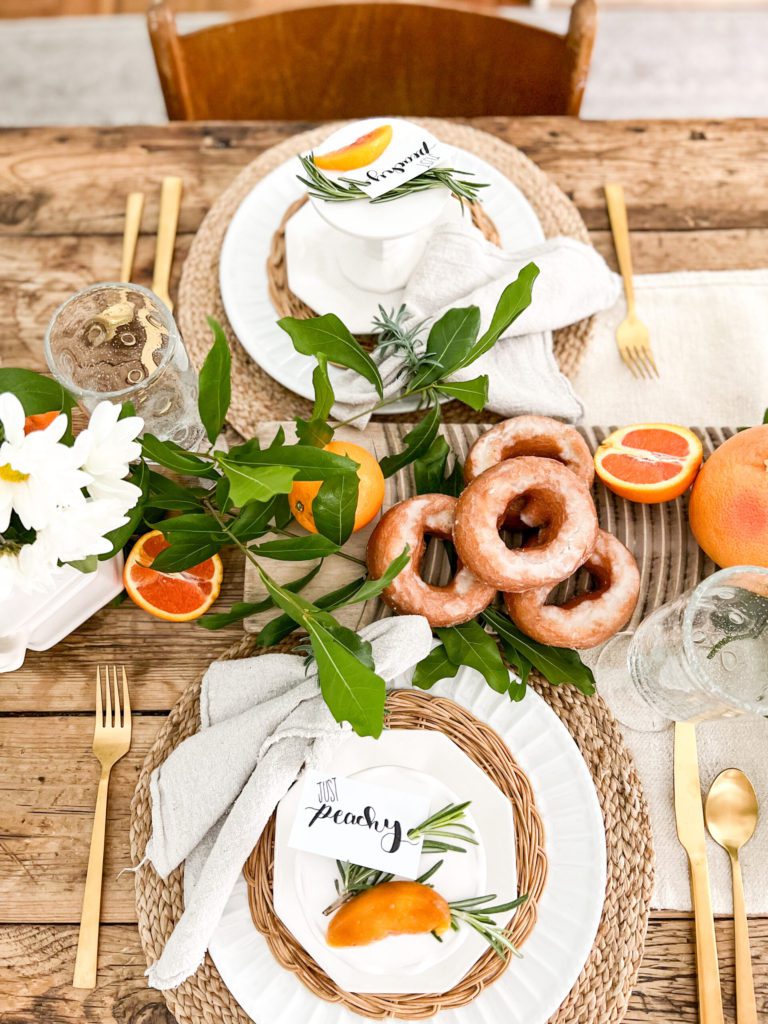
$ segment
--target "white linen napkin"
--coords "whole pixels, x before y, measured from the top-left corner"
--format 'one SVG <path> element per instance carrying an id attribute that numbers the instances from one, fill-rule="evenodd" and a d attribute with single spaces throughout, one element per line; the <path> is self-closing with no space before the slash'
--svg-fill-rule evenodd
<path id="1" fill-rule="evenodd" d="M 174 988 L 195 972 L 203 959 L 237 877 L 279 800 L 285 795 L 304 765 L 323 766 L 349 730 L 335 722 L 319 693 L 316 672 L 306 670 L 301 656 L 274 653 L 248 659 L 212 663 L 202 682 L 200 702 L 200 731 L 178 746 L 151 775 L 152 833 L 144 855 L 163 878 L 185 861 L 185 908 L 159 959 L 147 971 L 150 986 L 160 989 Z M 428 621 L 421 616 L 400 616 L 374 622 L 359 632 L 371 645 L 376 670 L 388 683 L 428 654 L 433 642 Z"/>
<path id="2" fill-rule="evenodd" d="M 571 421 L 582 419 L 584 408 L 567 378 L 560 372 L 553 353 L 552 332 L 614 305 L 620 291 L 620 281 L 593 247 L 566 237 L 556 237 L 517 253 L 507 253 L 490 243 L 467 219 L 438 226 L 405 289 L 404 302 L 412 319 L 433 322 L 451 307 L 477 305 L 481 312 L 482 330 L 488 325 L 501 293 L 527 263 L 534 261 L 541 271 L 534 284 L 532 302 L 493 348 L 470 366 L 456 374 L 452 379 L 465 380 L 487 373 L 489 378 L 488 409 L 504 416 L 537 413 Z M 345 420 L 375 403 L 378 397 L 369 383 L 353 371 L 344 371 L 336 378 L 334 416 Z M 402 362 L 395 354 L 378 359 L 386 398 L 398 392 L 402 386 Z M 363 428 L 369 419 L 361 417 L 355 424 Z"/>
<path id="3" fill-rule="evenodd" d="M 638 316 L 647 324 L 660 378 L 637 381 L 620 360 L 615 340 L 616 327 L 627 312 L 623 293 L 612 309 L 598 316 L 596 329 L 573 385 L 584 402 L 586 422 L 615 425 L 658 421 L 694 425 L 711 424 L 735 427 L 760 423 L 768 401 L 768 269 L 750 270 L 687 272 L 641 275 L 634 278 Z"/>

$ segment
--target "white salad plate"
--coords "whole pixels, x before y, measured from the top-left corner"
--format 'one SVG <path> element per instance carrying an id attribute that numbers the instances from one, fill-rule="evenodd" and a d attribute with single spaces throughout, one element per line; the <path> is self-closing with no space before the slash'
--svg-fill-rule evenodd
<path id="1" fill-rule="evenodd" d="M 468 845 L 466 853 L 424 854 L 419 863 L 419 875 L 442 859 L 442 866 L 430 882 L 448 901 L 493 893 L 497 904 L 516 898 L 514 823 L 511 804 L 487 775 L 444 734 L 424 730 L 391 730 L 376 740 L 351 736 L 333 758 L 333 774 L 426 796 L 431 814 L 451 803 L 472 802 L 465 822 L 474 829 L 478 846 Z M 446 933 L 438 943 L 431 934 L 391 937 L 364 947 L 333 949 L 326 943 L 325 932 L 330 919 L 322 912 L 336 897 L 334 881 L 338 874 L 334 860 L 290 848 L 289 838 L 303 790 L 301 779 L 278 806 L 275 843 L 274 892 L 275 911 L 292 934 L 338 985 L 347 991 L 382 993 L 443 993 L 459 982 L 488 947 L 482 937 L 468 927 Z"/>
<path id="2" fill-rule="evenodd" d="M 465 1007 L 440 1011 L 440 1024 L 485 1024 L 497 1020 L 509 1024 L 545 1024 L 567 996 L 587 960 L 595 938 L 605 898 L 606 856 L 604 824 L 592 778 L 571 735 L 548 705 L 531 689 L 519 704 L 491 690 L 477 671 L 462 667 L 455 679 L 442 680 L 430 692 L 452 699 L 497 731 L 530 781 L 544 826 L 548 867 L 547 883 L 538 904 L 537 923 L 521 950 L 522 958 L 513 959 L 502 976 Z M 344 1007 L 318 999 L 290 972 L 282 968 L 274 958 L 264 937 L 254 928 L 249 911 L 246 882 L 241 876 L 234 888 L 208 950 L 228 988 L 255 1024 L 359 1024 L 366 1019 Z M 410 685 L 410 674 L 397 679 L 392 686 L 400 688 Z"/>
<path id="3" fill-rule="evenodd" d="M 263 177 L 240 204 L 227 229 L 220 256 L 220 290 L 227 317 L 238 339 L 249 355 L 262 369 L 286 388 L 308 399 L 313 397 L 312 375 L 315 359 L 296 353 L 288 336 L 276 323 L 277 315 L 269 296 L 267 265 L 272 239 L 287 208 L 307 191 L 296 176 L 301 170 L 298 158 L 292 158 Z M 473 173 L 478 181 L 487 183 L 489 187 L 482 190 L 483 208 L 497 227 L 503 248 L 513 251 L 537 244 L 544 239 L 543 229 L 531 205 L 521 191 L 492 165 L 463 149 L 451 146 L 452 158 L 460 170 Z M 317 243 L 318 232 L 334 232 L 308 203 L 298 225 L 290 228 L 289 244 L 303 246 L 302 259 L 311 248 L 314 272 L 328 277 L 329 284 L 325 306 L 313 305 L 318 313 L 340 313 L 339 294 L 348 295 L 356 289 Z M 385 295 L 367 292 L 356 297 L 374 311 L 380 301 L 387 307 L 399 305 L 403 292 L 394 291 Z M 387 413 L 411 411 L 417 406 L 415 398 L 387 406 Z M 330 369 L 332 382 L 339 371 L 333 365 Z M 353 330 L 362 328 L 358 325 L 348 324 Z"/>

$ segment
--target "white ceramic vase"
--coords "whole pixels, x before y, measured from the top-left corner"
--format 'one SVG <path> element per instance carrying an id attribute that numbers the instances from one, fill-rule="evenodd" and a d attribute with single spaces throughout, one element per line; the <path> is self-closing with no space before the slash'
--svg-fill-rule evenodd
<path id="1" fill-rule="evenodd" d="M 123 588 L 122 574 L 124 561 L 122 553 L 109 560 L 100 562 L 95 572 L 86 574 L 66 565 L 57 571 L 55 579 L 46 590 L 33 593 L 14 593 L 0 604 L 0 673 L 15 671 L 23 664 L 27 650 L 40 651 L 47 650 L 54 646 L 120 593 Z"/>

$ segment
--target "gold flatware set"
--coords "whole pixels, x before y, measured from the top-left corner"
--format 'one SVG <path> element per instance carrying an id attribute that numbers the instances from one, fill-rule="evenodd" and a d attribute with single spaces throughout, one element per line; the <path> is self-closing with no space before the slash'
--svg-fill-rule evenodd
<path id="1" fill-rule="evenodd" d="M 715 778 L 703 805 L 699 774 L 695 724 L 688 722 L 676 722 L 674 736 L 674 802 L 678 837 L 688 856 L 695 925 L 698 998 L 700 1024 L 723 1024 L 724 1018 L 705 838 L 705 824 L 713 839 L 728 852 L 731 862 L 733 885 L 733 909 L 735 937 L 737 1024 L 757 1024 L 756 1009 L 748 929 L 738 851 L 753 835 L 757 821 L 758 809 L 756 795 L 746 775 L 738 769 L 728 769 Z"/>

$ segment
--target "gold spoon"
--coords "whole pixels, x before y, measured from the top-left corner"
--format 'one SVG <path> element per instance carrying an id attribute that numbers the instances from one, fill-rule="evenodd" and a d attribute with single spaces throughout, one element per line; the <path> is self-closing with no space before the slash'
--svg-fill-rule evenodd
<path id="1" fill-rule="evenodd" d="M 713 839 L 726 850 L 730 858 L 732 870 L 735 947 L 737 1024 L 757 1024 L 757 1017 L 748 928 L 739 855 L 739 850 L 754 834 L 758 816 L 757 797 L 749 779 L 741 770 L 733 768 L 721 772 L 711 785 L 705 804 L 705 818 L 708 830 Z"/>

